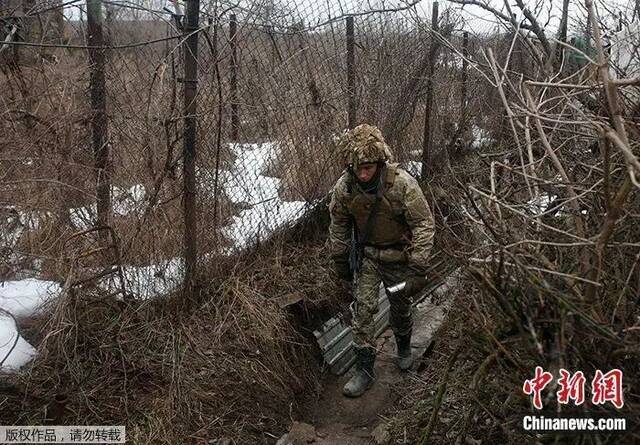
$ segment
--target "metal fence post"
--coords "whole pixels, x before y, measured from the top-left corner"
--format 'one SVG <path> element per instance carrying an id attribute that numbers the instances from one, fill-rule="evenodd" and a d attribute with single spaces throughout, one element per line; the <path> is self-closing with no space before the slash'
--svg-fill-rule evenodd
<path id="1" fill-rule="evenodd" d="M 461 78 L 461 97 L 460 118 L 459 129 L 458 133 L 464 137 L 467 126 L 467 114 L 468 70 L 468 50 L 469 36 L 467 31 L 463 32 L 462 52 L 463 58 Z"/>
<path id="2" fill-rule="evenodd" d="M 230 17 L 229 36 L 231 51 L 230 80 L 231 113 L 231 140 L 237 143 L 239 135 L 238 97 L 237 96 L 237 73 L 238 69 L 237 50 L 237 22 L 236 15 L 232 14 Z"/>
<path id="3" fill-rule="evenodd" d="M 94 157 L 94 165 L 96 178 L 97 214 L 97 226 L 109 226 L 111 218 L 111 182 L 110 147 L 108 136 L 108 121 L 106 109 L 105 55 L 102 16 L 102 0 L 87 0 L 87 23 L 88 29 L 87 40 L 90 68 L 90 93 L 92 137 L 92 146 Z M 105 245 L 109 241 L 105 238 L 106 232 L 99 232 L 101 244 Z"/>
<path id="4" fill-rule="evenodd" d="M 196 116 L 197 106 L 198 51 L 199 25 L 199 0 L 187 0 L 186 5 L 186 14 L 183 32 L 185 39 L 183 54 L 184 58 L 184 77 L 183 81 L 184 103 L 184 136 L 183 155 L 184 169 L 183 173 L 184 181 L 184 197 L 183 201 L 184 215 L 184 250 L 185 266 L 184 287 L 187 296 L 191 295 L 192 288 L 197 269 L 197 247 L 196 240 L 197 232 L 196 197 L 196 174 L 195 170 L 196 156 L 197 120 Z"/>
<path id="5" fill-rule="evenodd" d="M 348 128 L 354 128 L 356 121 L 356 98 L 355 75 L 354 30 L 354 18 L 350 16 L 346 18 L 347 68 L 347 84 L 348 106 Z"/>
<path id="6" fill-rule="evenodd" d="M 431 25 L 432 31 L 432 36 L 430 46 L 430 54 L 426 89 L 425 108 L 425 114 L 423 138 L 422 162 L 421 177 L 426 177 L 427 172 L 431 158 L 432 144 L 431 117 L 433 104 L 433 82 L 435 62 L 438 47 L 437 38 L 435 34 L 438 30 L 438 2 L 434 2 L 432 10 L 432 21 Z"/>

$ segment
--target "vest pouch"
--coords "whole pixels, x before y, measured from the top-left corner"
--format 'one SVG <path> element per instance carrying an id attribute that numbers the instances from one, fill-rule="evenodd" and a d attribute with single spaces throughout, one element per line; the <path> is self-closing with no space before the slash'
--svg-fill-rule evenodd
<path id="1" fill-rule="evenodd" d="M 365 246 L 364 251 L 364 256 L 374 261 L 384 264 L 404 264 L 408 263 L 408 255 L 405 250 L 390 248 L 378 248 L 371 246 Z"/>
<path id="2" fill-rule="evenodd" d="M 379 245 L 389 245 L 403 243 L 407 243 L 410 239 L 410 229 L 408 225 L 403 222 L 402 208 L 395 208 L 387 198 L 383 197 L 373 226 L 370 234 L 366 242 L 370 244 Z M 358 229 L 361 233 L 365 228 L 367 220 L 375 199 L 373 195 L 365 195 L 358 192 L 347 205 L 350 212 L 354 218 Z"/>
<path id="3" fill-rule="evenodd" d="M 406 242 L 410 229 L 407 224 L 403 222 L 402 209 L 395 209 L 387 199 L 383 198 L 377 218 L 369 241 L 371 244 L 386 245 L 397 244 Z"/>

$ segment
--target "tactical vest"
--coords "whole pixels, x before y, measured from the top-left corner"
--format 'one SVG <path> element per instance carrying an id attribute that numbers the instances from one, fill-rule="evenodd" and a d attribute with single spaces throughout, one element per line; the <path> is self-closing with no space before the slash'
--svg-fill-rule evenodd
<path id="1" fill-rule="evenodd" d="M 385 190 L 380 203 L 373 227 L 365 244 L 380 247 L 401 247 L 410 243 L 411 237 L 411 231 L 404 217 L 403 209 L 399 203 L 392 203 L 386 195 L 393 185 L 398 173 L 396 165 L 392 164 L 386 167 L 385 180 Z M 375 194 L 365 193 L 355 187 L 351 186 L 348 200 L 346 205 L 354 219 L 358 232 L 364 231 L 368 217 L 375 200 Z"/>

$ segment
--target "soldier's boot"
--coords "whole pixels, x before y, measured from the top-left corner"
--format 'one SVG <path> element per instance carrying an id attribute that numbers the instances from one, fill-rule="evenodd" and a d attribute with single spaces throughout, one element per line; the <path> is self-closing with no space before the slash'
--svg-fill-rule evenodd
<path id="1" fill-rule="evenodd" d="M 398 361 L 397 363 L 399 368 L 404 371 L 410 369 L 413 364 L 413 359 L 411 345 L 411 337 L 412 333 L 410 330 L 407 334 L 403 335 L 395 335 L 397 349 Z"/>
<path id="2" fill-rule="evenodd" d="M 359 397 L 371 387 L 375 380 L 374 367 L 376 352 L 375 348 L 369 347 L 355 347 L 356 355 L 356 370 L 354 376 L 343 386 L 343 394 L 348 397 Z"/>

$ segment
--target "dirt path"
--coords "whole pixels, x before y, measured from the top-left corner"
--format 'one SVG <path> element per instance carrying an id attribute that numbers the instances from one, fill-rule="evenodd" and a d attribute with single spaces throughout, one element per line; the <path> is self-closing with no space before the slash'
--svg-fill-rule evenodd
<path id="1" fill-rule="evenodd" d="M 342 387 L 351 376 L 351 371 L 342 376 L 327 375 L 323 383 L 324 391 L 304 423 L 296 422 L 289 433 L 281 438 L 277 445 L 301 445 L 305 444 L 324 445 L 357 445 L 384 444 L 388 442 L 384 425 L 380 415 L 393 405 L 400 395 L 402 384 L 420 366 L 421 360 L 416 360 L 412 371 L 401 373 L 395 363 L 395 342 L 391 330 L 387 329 L 378 340 L 378 353 L 375 365 L 377 379 L 373 387 L 361 397 L 356 399 L 345 398 L 342 394 Z M 414 317 L 414 331 L 412 343 L 414 357 L 421 358 L 432 342 L 434 334 L 443 321 L 450 304 L 446 301 L 438 305 L 427 301 L 418 305 Z"/>

